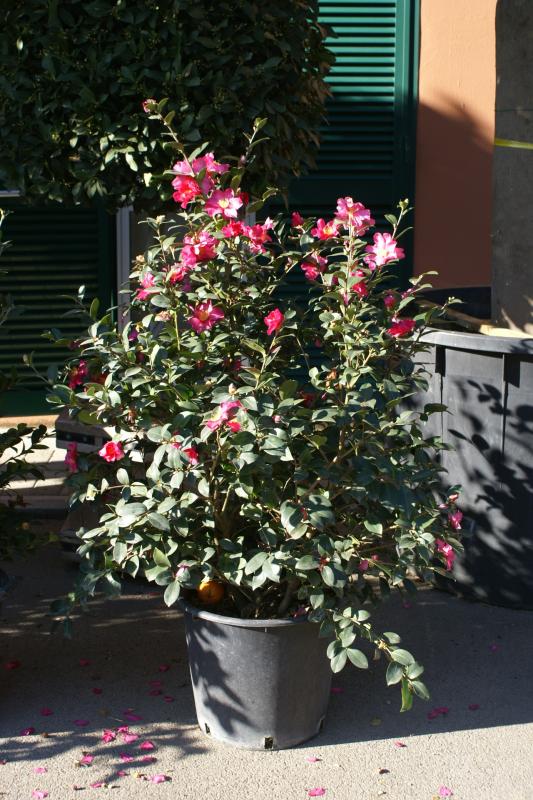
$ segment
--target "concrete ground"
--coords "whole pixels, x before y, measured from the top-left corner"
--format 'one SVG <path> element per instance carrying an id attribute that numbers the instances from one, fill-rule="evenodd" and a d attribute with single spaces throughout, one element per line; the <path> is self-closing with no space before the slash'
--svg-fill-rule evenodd
<path id="1" fill-rule="evenodd" d="M 105 796 L 127 800 L 150 798 L 269 800 L 305 800 L 310 789 L 324 789 L 325 800 L 425 800 L 448 795 L 457 800 L 531 800 L 533 796 L 533 613 L 470 604 L 437 591 L 421 592 L 419 600 L 407 609 L 394 599 L 381 611 L 388 629 L 404 633 L 404 643 L 425 665 L 432 698 L 430 703 L 417 702 L 412 712 L 400 714 L 397 688 L 386 689 L 381 662 L 365 673 L 350 667 L 335 677 L 326 729 L 314 740 L 290 751 L 254 752 L 234 749 L 210 740 L 197 729 L 187 665 L 183 624 L 179 611 L 163 607 L 161 597 L 144 584 L 130 584 L 127 595 L 118 600 L 94 604 L 90 615 L 77 622 L 72 641 L 50 633 L 46 614 L 49 601 L 69 587 L 75 571 L 54 544 L 27 562 L 14 565 L 21 579 L 0 615 L 0 797 L 21 800 L 49 796 L 51 800 Z M 138 740 L 102 742 L 102 731 L 126 724 Z M 448 711 L 428 720 L 428 713 L 435 707 L 448 707 Z M 79 766 L 84 753 L 94 757 L 90 766 Z M 149 780 L 159 775 L 168 777 L 163 783 Z M 153 749 L 142 749 L 142 742 L 152 742 Z M 26 728 L 35 728 L 35 733 L 21 735 Z M 142 761 L 143 756 L 153 756 L 156 761 Z"/>

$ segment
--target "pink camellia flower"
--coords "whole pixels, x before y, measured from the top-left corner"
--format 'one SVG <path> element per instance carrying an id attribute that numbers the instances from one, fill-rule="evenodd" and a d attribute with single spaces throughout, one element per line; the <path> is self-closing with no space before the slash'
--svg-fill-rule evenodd
<path id="1" fill-rule="evenodd" d="M 143 289 L 138 290 L 135 298 L 141 301 L 148 299 L 147 298 L 153 293 L 149 290 L 153 289 L 155 282 L 155 277 L 153 273 L 147 272 L 139 278 L 139 282 Z"/>
<path id="2" fill-rule="evenodd" d="M 77 444 L 74 442 L 72 442 L 67 445 L 67 451 L 65 457 L 64 462 L 69 472 L 75 473 L 78 472 L 77 454 Z"/>
<path id="3" fill-rule="evenodd" d="M 157 102 L 156 100 L 152 98 L 148 98 L 142 102 L 142 106 L 143 110 L 146 113 L 150 113 L 153 109 L 154 111 L 156 104 L 157 106 Z"/>
<path id="4" fill-rule="evenodd" d="M 136 341 L 138 338 L 138 334 L 139 336 L 138 330 L 136 327 L 132 327 L 128 334 L 128 340 L 131 342 Z"/>
<path id="5" fill-rule="evenodd" d="M 362 559 L 359 564 L 358 569 L 360 572 L 364 572 L 368 570 L 369 566 L 369 562 L 370 563 L 368 559 Z"/>
<path id="6" fill-rule="evenodd" d="M 387 309 L 391 309 L 394 308 L 397 303 L 397 299 L 395 295 L 391 293 L 388 293 L 383 299 L 384 304 Z"/>
<path id="7" fill-rule="evenodd" d="M 270 335 L 274 334 L 283 324 L 285 319 L 283 313 L 277 308 L 272 311 L 264 318 L 264 322 L 267 327 L 267 334 Z"/>
<path id="8" fill-rule="evenodd" d="M 302 227 L 304 223 L 304 219 L 299 212 L 293 212 L 291 218 L 291 225 L 294 227 Z"/>
<path id="9" fill-rule="evenodd" d="M 240 196 L 235 194 L 231 188 L 224 190 L 215 190 L 205 204 L 205 212 L 212 217 L 220 214 L 226 219 L 237 218 L 238 210 L 243 206 L 243 202 Z"/>
<path id="10" fill-rule="evenodd" d="M 115 442 L 111 441 L 105 443 L 98 453 L 102 458 L 108 462 L 114 462 L 120 460 L 125 456 L 122 444 L 119 442 Z"/>
<path id="11" fill-rule="evenodd" d="M 185 245 L 181 251 L 180 260 L 182 264 L 188 267 L 192 267 L 201 262 L 216 258 L 216 248 L 218 240 L 205 231 L 200 231 L 193 235 L 186 235 L 184 238 Z"/>
<path id="12" fill-rule="evenodd" d="M 170 269 L 167 275 L 167 279 L 170 284 L 174 286 L 177 283 L 181 283 L 186 277 L 190 271 L 191 267 L 180 264 L 174 264 Z"/>
<path id="13" fill-rule="evenodd" d="M 455 553 L 451 545 L 445 542 L 444 540 L 437 538 L 436 541 L 437 551 L 443 554 L 446 562 L 446 570 L 452 570 L 455 558 Z"/>
<path id="14" fill-rule="evenodd" d="M 188 321 L 191 326 L 196 333 L 201 333 L 210 329 L 220 320 L 224 318 L 224 313 L 220 308 L 213 306 L 212 301 L 205 301 L 192 308 L 192 315 Z"/>
<path id="15" fill-rule="evenodd" d="M 338 234 L 338 230 L 339 224 L 335 219 L 327 222 L 321 218 L 317 220 L 316 228 L 311 229 L 311 235 L 321 240 L 325 240 L 336 237 Z"/>
<path id="16" fill-rule="evenodd" d="M 192 165 L 195 175 L 204 170 L 210 175 L 223 174 L 229 170 L 229 164 L 217 162 L 212 152 L 209 152 L 193 160 Z"/>
<path id="17" fill-rule="evenodd" d="M 225 424 L 234 432 L 240 431 L 240 424 L 232 419 L 242 406 L 241 402 L 237 400 L 231 401 L 223 401 L 219 406 L 216 418 L 207 421 L 206 426 L 208 429 L 213 431 L 218 429 Z"/>
<path id="18" fill-rule="evenodd" d="M 312 263 L 308 262 L 304 262 L 301 264 L 301 268 L 305 275 L 308 280 L 316 280 L 323 270 L 316 265 Z"/>
<path id="19" fill-rule="evenodd" d="M 462 513 L 458 508 L 456 510 L 448 514 L 448 519 L 449 523 L 453 530 L 461 530 L 461 524 L 463 517 Z"/>
<path id="20" fill-rule="evenodd" d="M 391 326 L 387 330 L 388 334 L 396 338 L 408 335 L 416 328 L 416 322 L 411 319 L 405 319 L 393 318 Z"/>
<path id="21" fill-rule="evenodd" d="M 364 207 L 362 203 L 356 202 L 350 197 L 346 197 L 337 199 L 337 209 L 335 217 L 335 221 L 347 227 L 351 224 L 353 230 L 356 236 L 362 236 L 369 228 L 375 224 L 375 220 L 371 216 L 370 210 Z"/>
<path id="22" fill-rule="evenodd" d="M 172 196 L 174 201 L 180 203 L 182 208 L 186 208 L 189 203 L 197 197 L 202 194 L 202 190 L 196 180 L 192 177 L 185 175 L 179 175 L 172 181 L 172 185 L 175 191 Z"/>
<path id="23" fill-rule="evenodd" d="M 360 280 L 351 287 L 351 291 L 357 295 L 361 299 L 368 296 L 369 290 L 365 282 Z"/>
<path id="24" fill-rule="evenodd" d="M 88 374 L 88 369 L 87 362 L 83 360 L 80 360 L 77 366 L 73 367 L 69 372 L 68 377 L 67 384 L 71 389 L 75 389 L 79 386 L 83 384 Z"/>
<path id="25" fill-rule="evenodd" d="M 376 232 L 373 237 L 374 244 L 365 247 L 365 251 L 368 255 L 364 259 L 370 268 L 373 269 L 387 265 L 389 263 L 403 258 L 405 254 L 403 249 L 397 246 L 397 241 L 388 233 L 384 233 Z"/>

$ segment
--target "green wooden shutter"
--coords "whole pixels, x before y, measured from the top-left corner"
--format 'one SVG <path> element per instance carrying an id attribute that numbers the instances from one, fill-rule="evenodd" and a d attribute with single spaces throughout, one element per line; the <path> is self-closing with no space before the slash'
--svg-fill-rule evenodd
<path id="1" fill-rule="evenodd" d="M 44 384 L 22 363 L 22 355 L 33 353 L 35 367 L 44 374 L 50 364 L 59 362 L 68 355 L 42 338 L 43 331 L 56 327 L 71 336 L 81 332 L 80 323 L 75 317 L 63 317 L 73 304 L 64 295 L 76 295 L 80 286 L 85 285 L 88 298 L 99 296 L 105 309 L 112 304 L 116 271 L 115 258 L 115 218 L 98 208 L 66 208 L 58 205 L 28 206 L 18 199 L 14 200 L 0 197 L 0 206 L 11 211 L 4 225 L 4 240 L 12 242 L 0 259 L 0 285 L 0 292 L 11 294 L 20 313 L 10 318 L 0 330 L 0 370 L 8 371 L 15 366 L 21 379 L 16 389 L 0 398 L 1 414 L 38 414 L 51 409 L 45 402 Z"/>
<path id="2" fill-rule="evenodd" d="M 328 79 L 332 94 L 327 107 L 328 124 L 323 127 L 317 171 L 294 182 L 291 188 L 291 206 L 305 214 L 332 217 L 336 199 L 341 196 L 350 196 L 370 207 L 378 219 L 404 197 L 412 197 L 414 166 L 415 109 L 418 61 L 418 0 L 320 0 L 320 20 L 333 31 L 327 42 L 337 58 Z"/>

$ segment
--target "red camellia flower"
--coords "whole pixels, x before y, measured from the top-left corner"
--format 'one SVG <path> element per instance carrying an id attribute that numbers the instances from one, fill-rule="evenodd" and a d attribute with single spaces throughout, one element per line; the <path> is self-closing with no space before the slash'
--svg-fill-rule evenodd
<path id="1" fill-rule="evenodd" d="M 125 456 L 122 444 L 119 442 L 115 442 L 111 441 L 105 443 L 98 453 L 102 458 L 108 462 L 114 462 L 120 460 Z"/>
<path id="2" fill-rule="evenodd" d="M 67 468 L 70 472 L 74 473 L 78 472 L 77 455 L 78 457 L 77 448 L 77 444 L 74 442 L 72 442 L 67 445 L 67 452 L 65 456 L 64 462 Z"/>
<path id="3" fill-rule="evenodd" d="M 267 327 L 267 334 L 270 335 L 274 334 L 283 324 L 284 320 L 284 316 L 282 312 L 277 308 L 272 311 L 264 318 L 264 322 Z"/>
<path id="4" fill-rule="evenodd" d="M 397 299 L 395 295 L 391 293 L 387 294 L 383 299 L 384 304 L 387 309 L 392 309 L 397 303 Z"/>
<path id="5" fill-rule="evenodd" d="M 293 227 L 299 227 L 303 226 L 304 222 L 304 218 L 301 216 L 299 212 L 293 212 L 291 218 L 291 223 Z"/>
<path id="6" fill-rule="evenodd" d="M 83 384 L 88 374 L 88 366 L 86 361 L 80 360 L 77 366 L 73 367 L 69 372 L 68 376 L 67 385 L 72 389 L 76 389 L 76 387 Z"/>
<path id="7" fill-rule="evenodd" d="M 196 197 L 202 194 L 201 188 L 195 179 L 186 175 L 179 175 L 172 181 L 172 185 L 175 190 L 173 194 L 174 201 L 180 203 L 182 208 L 186 208 L 189 203 Z"/>
<path id="8" fill-rule="evenodd" d="M 352 286 L 352 290 L 359 298 L 363 298 L 369 295 L 369 290 L 367 286 L 363 281 L 359 281 Z"/>
<path id="9" fill-rule="evenodd" d="M 396 338 L 408 335 L 416 328 L 416 322 L 412 319 L 403 319 L 393 318 L 391 326 L 387 330 L 388 334 Z"/>

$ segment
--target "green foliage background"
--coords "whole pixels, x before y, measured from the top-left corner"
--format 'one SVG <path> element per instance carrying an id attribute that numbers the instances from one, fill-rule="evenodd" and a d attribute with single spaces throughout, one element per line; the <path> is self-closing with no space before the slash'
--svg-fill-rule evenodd
<path id="1" fill-rule="evenodd" d="M 175 110 L 174 126 L 184 142 L 209 141 L 218 156 L 239 155 L 244 148 L 244 134 L 258 115 L 269 119 L 265 132 L 272 141 L 258 152 L 248 188 L 257 193 L 268 183 L 285 186 L 291 175 L 312 166 L 327 90 L 323 79 L 334 58 L 324 45 L 325 30 L 318 24 L 317 0 L 271 0 L 267 3 L 203 0 L 68 0 L 26 0 L 7 9 L 0 45 L 0 185 L 20 189 L 30 198 L 82 203 L 100 195 L 109 209 L 133 202 L 137 207 L 151 207 L 159 191 L 150 184 L 151 177 L 168 167 L 169 157 L 158 141 L 158 130 L 142 111 L 142 99 L 169 97 L 168 111 Z"/>

